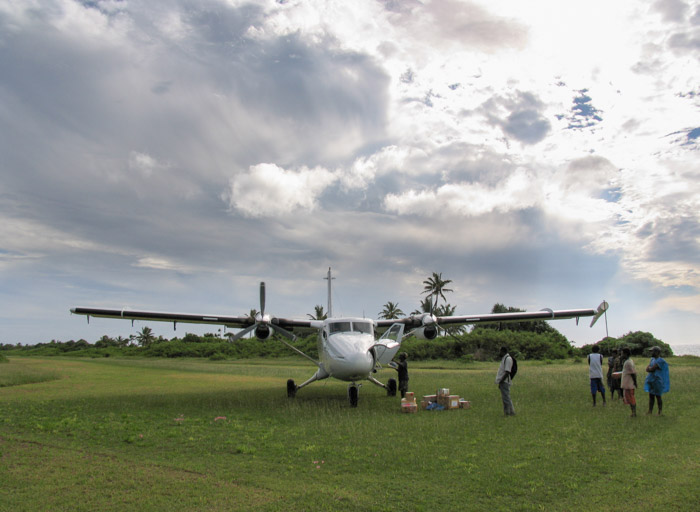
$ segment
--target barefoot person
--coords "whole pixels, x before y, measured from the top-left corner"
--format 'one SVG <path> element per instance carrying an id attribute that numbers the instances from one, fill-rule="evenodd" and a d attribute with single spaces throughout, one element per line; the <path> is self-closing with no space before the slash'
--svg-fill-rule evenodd
<path id="1" fill-rule="evenodd" d="M 630 405 L 632 417 L 636 417 L 636 406 L 635 389 L 637 388 L 636 369 L 633 361 L 631 358 L 631 350 L 626 347 L 623 350 L 623 357 L 625 361 L 623 365 L 621 381 L 621 386 L 623 393 L 623 402 L 628 405 Z"/>
<path id="2" fill-rule="evenodd" d="M 647 414 L 652 414 L 655 400 L 658 405 L 658 415 L 662 415 L 662 395 L 670 390 L 670 380 L 668 364 L 661 356 L 661 351 L 660 347 L 656 346 L 652 348 L 652 357 L 649 364 L 646 369 L 647 375 L 644 385 L 644 390 L 649 393 L 649 409 Z"/>

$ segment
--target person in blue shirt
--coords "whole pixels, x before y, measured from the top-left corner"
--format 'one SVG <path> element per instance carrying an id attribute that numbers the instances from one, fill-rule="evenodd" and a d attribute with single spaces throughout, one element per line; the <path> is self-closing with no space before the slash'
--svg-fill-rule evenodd
<path id="1" fill-rule="evenodd" d="M 652 357 L 649 364 L 646 369 L 647 375 L 644 385 L 644 390 L 649 393 L 649 409 L 647 414 L 652 414 L 655 400 L 658 405 L 658 415 L 662 415 L 662 406 L 663 408 L 662 395 L 670 391 L 670 379 L 668 363 L 661 357 L 661 351 L 660 347 L 656 346 L 652 348 Z"/>

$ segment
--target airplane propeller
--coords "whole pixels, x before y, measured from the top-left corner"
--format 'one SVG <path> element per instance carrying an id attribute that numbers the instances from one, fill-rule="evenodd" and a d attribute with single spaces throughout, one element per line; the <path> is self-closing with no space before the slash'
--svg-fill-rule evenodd
<path id="1" fill-rule="evenodd" d="M 234 335 L 231 339 L 232 342 L 238 340 L 254 330 L 257 338 L 263 340 L 269 338 L 273 331 L 286 337 L 293 340 L 295 339 L 294 334 L 276 324 L 276 319 L 265 314 L 265 282 L 260 282 L 260 312 L 255 316 L 254 323 Z"/>

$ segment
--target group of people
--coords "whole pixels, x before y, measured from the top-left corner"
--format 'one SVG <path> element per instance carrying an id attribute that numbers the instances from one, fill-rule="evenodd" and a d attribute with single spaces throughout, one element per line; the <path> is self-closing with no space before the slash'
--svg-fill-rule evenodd
<path id="1" fill-rule="evenodd" d="M 621 349 L 616 349 L 608 359 L 607 383 L 613 398 L 618 391 L 618 398 L 622 398 L 624 403 L 630 406 L 632 418 L 636 416 L 636 403 L 635 390 L 638 386 L 636 368 L 634 362 L 631 358 L 631 350 L 626 347 Z M 651 352 L 652 357 L 646 369 L 647 375 L 644 382 L 644 389 L 649 395 L 649 405 L 648 414 L 652 414 L 656 402 L 659 414 L 661 416 L 663 406 L 662 395 L 670 390 L 670 381 L 668 364 L 662 356 L 660 347 L 654 346 Z M 602 396 L 603 404 L 606 403 L 605 388 L 603 384 L 603 358 L 598 345 L 594 345 L 588 357 L 590 384 L 593 406 L 596 406 L 596 398 L 599 391 Z"/>
<path id="2" fill-rule="evenodd" d="M 631 411 L 631 416 L 636 417 L 636 403 L 635 390 L 638 386 L 636 368 L 629 348 L 625 347 L 621 349 L 616 349 L 608 361 L 607 383 L 613 398 L 616 390 L 625 404 L 630 405 Z M 652 414 L 655 402 L 657 404 L 658 414 L 661 415 L 663 406 L 662 395 L 670 391 L 670 381 L 668 364 L 662 356 L 660 347 L 654 346 L 651 352 L 652 356 L 649 364 L 646 368 L 647 375 L 644 382 L 644 390 L 649 393 L 649 407 L 648 414 Z M 515 416 L 515 412 L 510 393 L 513 372 L 515 363 L 506 346 L 501 346 L 499 354 L 500 362 L 496 378 L 496 383 L 500 390 L 505 416 Z M 603 404 L 606 405 L 606 391 L 603 381 L 603 358 L 598 345 L 594 345 L 588 357 L 590 384 L 593 406 L 596 406 L 596 399 L 599 391 L 602 396 Z M 404 351 L 399 357 L 399 362 L 392 367 L 398 371 L 399 383 L 399 390 L 403 398 L 408 388 L 408 376 L 407 355 Z"/>

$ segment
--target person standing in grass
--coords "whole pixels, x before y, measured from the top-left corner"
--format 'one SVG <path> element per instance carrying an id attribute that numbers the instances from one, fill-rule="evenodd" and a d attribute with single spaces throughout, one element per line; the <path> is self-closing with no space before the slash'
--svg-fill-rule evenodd
<path id="1" fill-rule="evenodd" d="M 661 351 L 660 347 L 656 346 L 652 348 L 652 357 L 649 364 L 646 369 L 647 375 L 644 385 L 644 390 L 649 393 L 649 409 L 647 414 L 652 414 L 655 399 L 658 405 L 658 415 L 662 415 L 662 395 L 666 393 L 670 390 L 670 378 L 668 364 L 661 356 Z"/>
<path id="2" fill-rule="evenodd" d="M 619 349 L 615 349 L 615 356 L 613 364 L 613 373 L 611 383 L 611 400 L 615 395 L 615 391 L 618 390 L 618 398 L 622 398 L 622 390 L 620 386 L 620 375 L 619 375 L 622 370 L 623 363 L 622 354 L 622 350 L 618 348 Z M 617 376 L 613 374 L 618 374 Z"/>
<path id="3" fill-rule="evenodd" d="M 508 350 L 506 346 L 502 346 L 500 350 L 499 356 L 501 359 L 496 379 L 496 383 L 498 386 L 501 393 L 504 411 L 505 416 L 514 416 L 515 413 L 512 401 L 510 395 L 510 390 L 512 382 L 511 376 L 511 372 L 513 364 L 513 358 L 508 354 Z"/>
<path id="4" fill-rule="evenodd" d="M 606 403 L 606 399 L 605 388 L 603 384 L 603 368 L 602 370 L 603 356 L 599 352 L 600 348 L 597 344 L 592 347 L 592 353 L 588 355 L 590 386 L 592 397 L 593 406 L 596 407 L 596 399 L 598 391 L 601 393 L 604 406 Z"/>
<path id="5" fill-rule="evenodd" d="M 401 397 L 404 398 L 406 393 L 408 390 L 408 382 L 409 380 L 407 362 L 407 352 L 402 352 L 399 357 L 399 362 L 392 365 L 398 373 L 398 388 L 401 394 Z"/>
<path id="6" fill-rule="evenodd" d="M 636 369 L 633 361 L 631 358 L 631 350 L 626 347 L 623 350 L 623 357 L 625 360 L 623 364 L 621 383 L 621 387 L 623 391 L 623 402 L 628 405 L 630 405 L 632 417 L 636 417 L 636 406 L 635 389 L 637 388 Z"/>
<path id="7" fill-rule="evenodd" d="M 614 363 L 616 351 L 614 348 L 607 360 L 608 365 L 607 378 L 608 389 L 611 391 L 611 397 L 612 395 L 613 388 L 612 383 L 612 374 L 614 370 Z"/>

